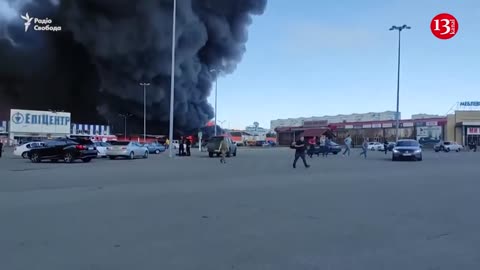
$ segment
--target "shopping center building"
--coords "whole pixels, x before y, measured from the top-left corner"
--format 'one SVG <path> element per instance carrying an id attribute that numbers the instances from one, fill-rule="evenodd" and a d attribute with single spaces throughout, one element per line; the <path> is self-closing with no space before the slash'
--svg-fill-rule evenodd
<path id="1" fill-rule="evenodd" d="M 108 125 L 88 124 L 81 124 L 71 123 L 71 114 L 67 112 L 41 111 L 12 109 L 10 112 L 10 120 L 0 120 L 0 141 L 8 145 L 14 145 L 24 141 L 39 140 L 43 139 L 64 137 L 74 135 L 88 136 L 105 135 L 110 135 L 110 128 Z"/>
<path id="2" fill-rule="evenodd" d="M 365 119 L 369 115 L 382 115 L 386 118 L 391 119 L 356 121 L 347 121 L 352 118 L 340 119 L 334 122 L 327 120 L 314 120 L 306 118 L 278 120 L 273 120 L 271 124 L 277 134 L 277 141 L 279 145 L 290 145 L 295 140 L 302 136 L 308 139 L 315 136 L 320 137 L 328 128 L 336 135 L 335 142 L 342 144 L 344 139 L 348 134 L 352 136 L 354 145 L 360 145 L 365 137 L 372 141 L 395 141 L 396 135 L 396 128 L 395 113 L 385 113 L 373 113 L 363 114 L 362 118 L 357 113 L 355 117 Z M 416 117 L 411 119 L 403 119 L 399 121 L 399 138 L 410 139 L 414 139 L 425 145 L 432 145 L 443 140 L 448 141 L 454 141 L 460 144 L 466 145 L 472 141 L 480 146 L 480 101 L 477 106 L 458 106 L 454 113 L 446 116 L 422 115 L 416 115 Z M 468 105 L 477 104 L 469 101 Z M 288 126 L 284 123 L 291 123 Z"/>

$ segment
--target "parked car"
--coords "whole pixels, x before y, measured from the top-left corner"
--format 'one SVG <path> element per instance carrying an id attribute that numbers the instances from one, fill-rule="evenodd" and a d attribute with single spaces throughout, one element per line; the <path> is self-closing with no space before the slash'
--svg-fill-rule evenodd
<path id="1" fill-rule="evenodd" d="M 221 136 L 216 136 L 209 139 L 207 146 L 207 150 L 209 154 L 209 157 L 213 157 L 215 153 L 218 157 L 220 154 L 219 150 L 220 146 L 220 142 L 224 139 L 226 140 L 228 145 L 229 145 L 229 150 L 226 155 L 229 157 L 232 155 L 235 156 L 237 155 L 237 145 L 230 139 L 232 138 Z"/>
<path id="2" fill-rule="evenodd" d="M 96 142 L 94 143 L 98 153 L 98 157 L 103 157 L 101 158 L 107 157 L 107 149 L 110 145 L 109 143 L 105 142 Z"/>
<path id="3" fill-rule="evenodd" d="M 146 146 L 150 154 L 154 154 L 152 153 L 158 154 L 165 151 L 166 149 L 167 148 L 163 145 L 158 143 L 147 143 L 149 144 L 144 144 L 145 148 Z"/>
<path id="4" fill-rule="evenodd" d="M 318 156 L 326 152 L 336 155 L 342 151 L 341 146 L 336 143 L 332 142 L 330 142 L 330 144 L 328 148 L 324 145 L 316 144 L 313 149 L 309 148 L 307 148 L 307 156 L 308 154 L 311 158 L 313 155 L 317 155 Z"/>
<path id="5" fill-rule="evenodd" d="M 97 157 L 97 150 L 95 146 L 91 140 L 76 138 L 78 139 L 66 138 L 45 141 L 43 145 L 32 149 L 28 153 L 28 158 L 34 163 L 39 163 L 43 160 L 51 160 L 52 162 L 56 162 L 62 160 L 66 163 L 71 163 L 79 159 L 85 162 L 90 162 L 92 159 Z"/>
<path id="6" fill-rule="evenodd" d="M 462 145 L 458 144 L 455 142 L 448 141 L 444 141 L 439 143 L 434 146 L 434 151 L 436 152 L 443 151 L 447 152 L 454 151 L 458 152 L 462 150 L 463 150 L 464 147 Z"/>
<path id="7" fill-rule="evenodd" d="M 379 142 L 369 142 L 368 145 L 367 149 L 373 151 L 382 151 L 386 150 L 384 148 L 384 144 Z"/>
<path id="8" fill-rule="evenodd" d="M 395 161 L 403 159 L 412 159 L 418 161 L 422 161 L 422 148 L 421 148 L 419 143 L 415 140 L 407 139 L 401 139 L 403 140 L 398 140 L 394 148 L 393 149 L 392 157 L 392 161 Z"/>
<path id="9" fill-rule="evenodd" d="M 127 158 L 132 160 L 136 157 L 148 158 L 149 154 L 148 148 L 136 142 L 122 141 L 109 141 L 110 146 L 107 149 L 107 155 L 111 160 L 121 157 Z"/>
<path id="10" fill-rule="evenodd" d="M 44 143 L 42 142 L 29 142 L 15 147 L 13 153 L 16 156 L 20 156 L 25 159 L 28 158 L 28 153 L 31 149 L 39 147 L 44 146 Z"/>

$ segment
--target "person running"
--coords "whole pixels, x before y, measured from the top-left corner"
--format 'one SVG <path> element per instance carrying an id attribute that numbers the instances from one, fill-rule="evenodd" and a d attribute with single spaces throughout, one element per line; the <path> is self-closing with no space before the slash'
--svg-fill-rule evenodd
<path id="1" fill-rule="evenodd" d="M 221 156 L 220 163 L 226 163 L 226 159 L 225 158 L 227 153 L 229 149 L 229 147 L 225 138 L 223 138 L 220 143 L 219 147 L 219 151 Z"/>
<path id="2" fill-rule="evenodd" d="M 346 156 L 347 153 L 349 157 L 350 155 L 351 147 L 352 141 L 351 136 L 348 134 L 344 141 L 346 147 L 344 153 L 343 151 L 343 156 Z"/>
<path id="3" fill-rule="evenodd" d="M 364 155 L 365 160 L 367 158 L 368 146 L 368 139 L 365 138 L 363 143 L 362 146 L 362 153 L 361 151 L 360 156 Z"/>
<path id="4" fill-rule="evenodd" d="M 296 142 L 292 143 L 292 145 L 295 150 L 295 156 L 293 164 L 293 168 L 296 168 L 296 164 L 299 158 L 301 158 L 304 164 L 305 168 L 309 168 L 311 166 L 307 164 L 305 154 L 306 147 L 304 138 L 303 136 Z"/>
<path id="5" fill-rule="evenodd" d="M 330 151 L 331 139 L 328 137 L 326 137 L 324 146 L 324 150 L 322 155 L 323 157 L 327 157 Z"/>

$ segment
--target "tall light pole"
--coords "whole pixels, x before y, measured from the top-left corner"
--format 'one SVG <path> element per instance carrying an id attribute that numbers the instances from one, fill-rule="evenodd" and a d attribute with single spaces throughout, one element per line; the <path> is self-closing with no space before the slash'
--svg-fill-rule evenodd
<path id="1" fill-rule="evenodd" d="M 174 79 L 175 73 L 175 62 L 176 30 L 176 0 L 173 0 L 173 5 L 172 32 L 172 41 L 171 64 L 171 78 L 170 101 L 170 108 L 169 131 L 169 140 L 171 144 L 173 141 L 173 132 L 174 110 L 174 89 L 175 83 Z M 169 157 L 172 158 L 173 156 L 173 147 L 169 147 Z"/>
<path id="2" fill-rule="evenodd" d="M 143 142 L 146 143 L 146 87 L 150 85 L 150 83 L 141 82 L 140 85 L 143 86 L 144 98 L 144 109 L 143 116 L 144 124 L 143 131 L 144 135 L 143 138 Z"/>
<path id="3" fill-rule="evenodd" d="M 127 118 L 131 117 L 133 115 L 129 113 L 125 113 L 127 114 L 119 114 L 119 116 L 124 118 L 124 140 L 127 140 Z"/>
<path id="4" fill-rule="evenodd" d="M 217 136 L 217 102 L 218 78 L 218 71 L 215 69 L 211 69 L 210 72 L 215 72 L 217 73 L 215 79 L 215 103 L 214 110 L 215 118 L 214 123 L 215 121 L 214 128 L 214 135 Z"/>
<path id="5" fill-rule="evenodd" d="M 399 112 L 399 101 L 400 81 L 400 62 L 401 42 L 401 31 L 405 29 L 411 29 L 411 27 L 406 25 L 402 25 L 404 26 L 393 26 L 389 29 L 390 31 L 394 30 L 398 30 L 398 60 L 397 81 L 397 93 L 396 114 L 396 141 L 398 141 L 399 137 L 399 119 L 400 121 Z"/>

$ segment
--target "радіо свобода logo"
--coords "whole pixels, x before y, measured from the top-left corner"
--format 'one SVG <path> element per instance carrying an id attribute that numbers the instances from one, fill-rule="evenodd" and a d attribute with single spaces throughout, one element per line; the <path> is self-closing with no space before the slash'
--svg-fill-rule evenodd
<path id="1" fill-rule="evenodd" d="M 29 16 L 28 11 L 25 15 L 21 15 L 21 17 L 25 22 L 24 21 L 25 28 L 25 32 L 27 32 L 32 24 L 32 20 L 34 25 L 32 30 L 39 31 L 51 31 L 55 32 L 60 31 L 62 30 L 61 26 L 52 26 L 52 20 L 48 18 L 40 19 L 41 18 L 31 17 Z"/>

